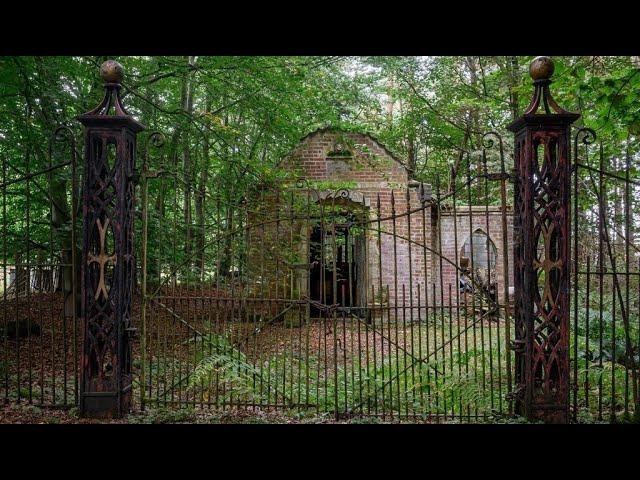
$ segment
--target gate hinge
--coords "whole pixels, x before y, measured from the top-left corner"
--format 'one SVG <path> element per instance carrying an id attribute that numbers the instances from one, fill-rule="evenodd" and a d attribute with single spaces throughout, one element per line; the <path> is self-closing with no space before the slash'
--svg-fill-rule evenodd
<path id="1" fill-rule="evenodd" d="M 515 390 L 505 395 L 505 399 L 508 401 L 514 401 L 521 397 L 525 389 L 524 385 L 518 385 Z"/>
<path id="2" fill-rule="evenodd" d="M 522 241 L 523 237 L 522 231 L 522 227 L 518 226 L 514 226 L 513 229 L 513 241 L 515 245 L 519 245 Z"/>
<path id="3" fill-rule="evenodd" d="M 169 171 L 160 169 L 161 170 L 151 170 L 147 168 L 143 168 L 137 172 L 137 176 L 139 179 L 143 177 L 147 179 L 152 179 L 171 176 L 173 174 Z"/>
<path id="4" fill-rule="evenodd" d="M 314 261 L 310 263 L 289 263 L 285 261 L 283 262 L 290 268 L 296 270 L 310 270 L 319 264 L 319 262 L 318 261 Z"/>

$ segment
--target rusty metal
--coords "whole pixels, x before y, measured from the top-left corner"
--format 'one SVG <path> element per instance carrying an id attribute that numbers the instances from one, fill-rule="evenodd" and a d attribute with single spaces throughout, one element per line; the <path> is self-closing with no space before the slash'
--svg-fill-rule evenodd
<path id="1" fill-rule="evenodd" d="M 22 158 L 2 159 L 1 283 L 11 284 L 9 270 L 15 267 L 16 291 L 2 289 L 0 320 L 3 364 L 0 392 L 5 402 L 30 402 L 45 406 L 79 406 L 83 416 L 115 417 L 151 405 L 327 415 L 337 419 L 359 416 L 435 421 L 488 421 L 515 413 L 551 422 L 602 420 L 626 422 L 639 414 L 640 265 L 635 262 L 638 190 L 636 139 L 595 145 L 595 132 L 584 127 L 576 132 L 571 150 L 571 126 L 579 116 L 561 109 L 549 93 L 554 62 L 541 56 L 530 65 L 535 91 L 527 111 L 508 128 L 515 134 L 515 172 L 507 172 L 502 139 L 496 131 L 485 135 L 479 152 L 464 152 L 446 187 L 439 172 L 424 172 L 421 183 L 407 176 L 406 181 L 335 187 L 284 169 L 279 185 L 256 179 L 227 184 L 211 177 L 195 190 L 179 162 L 168 165 L 160 132 L 148 135 L 140 175 L 135 170 L 136 135 L 144 128 L 127 113 L 119 96 L 123 72 L 118 62 L 106 62 L 101 70 L 106 92 L 99 107 L 78 118 L 86 128 L 83 200 L 83 251 L 62 252 L 54 212 L 59 209 L 42 184 L 70 169 L 71 225 L 75 225 L 77 194 L 73 132 L 62 127 L 54 139 L 67 141 L 71 150 L 37 162 L 30 150 Z M 335 171 L 346 172 L 362 153 L 344 131 L 329 140 L 325 159 Z M 30 279 L 58 268 L 81 270 L 82 290 L 73 274 L 67 287 L 36 288 Z M 134 187 L 139 177 L 141 190 L 141 237 L 134 249 Z M 184 213 L 186 192 L 198 198 L 199 219 Z M 40 305 L 47 304 L 50 319 L 38 319 Z M 77 318 L 81 318 L 85 344 L 79 343 Z M 36 217 L 48 212 L 50 230 Z M 24 216 L 13 226 L 17 208 L 24 208 Z M 507 201 L 513 187 L 515 206 Z M 24 315 L 24 336 L 18 328 Z"/>
<path id="2" fill-rule="evenodd" d="M 460 177 L 445 195 L 434 176 L 434 195 L 430 185 L 414 182 L 405 187 L 372 193 L 364 189 L 318 188 L 306 178 L 294 176 L 280 185 L 235 186 L 205 193 L 203 202 L 205 243 L 202 248 L 189 250 L 181 202 L 184 175 L 177 164 L 169 182 L 163 184 L 165 205 L 160 207 L 149 197 L 147 183 L 165 181 L 143 173 L 143 246 L 143 271 L 158 263 L 153 275 L 142 271 L 143 370 L 140 378 L 146 389 L 139 397 L 143 405 L 196 406 L 207 408 L 292 411 L 330 415 L 337 419 L 362 415 L 438 421 L 474 421 L 510 414 L 505 399 L 511 390 L 507 354 L 508 293 L 509 279 L 494 280 L 502 275 L 511 276 L 508 259 L 511 232 L 506 221 L 513 213 L 510 205 L 492 205 L 500 187 L 509 177 L 482 170 L 474 176 Z M 485 273 L 463 269 L 460 250 L 479 227 L 486 231 L 485 242 L 470 250 L 471 261 L 491 245 L 497 250 L 497 264 L 488 265 Z M 466 293 L 459 290 L 459 279 L 469 277 Z M 150 208 L 162 208 L 163 215 L 149 215 Z"/>
<path id="3" fill-rule="evenodd" d="M 637 224 L 637 201 L 631 193 L 638 186 L 637 173 L 637 140 L 628 137 L 622 141 L 596 144 L 596 132 L 589 128 L 580 128 L 574 136 L 574 231 L 578 234 L 572 255 L 574 290 L 573 358 L 575 362 L 572 381 L 573 405 L 573 420 L 580 421 L 585 418 L 601 421 L 637 421 L 640 411 L 638 388 L 640 337 L 640 313 L 633 298 L 640 298 L 640 266 L 632 258 L 631 251 L 639 252 L 632 227 Z M 591 285 L 595 282 L 597 290 L 591 295 Z"/>
<path id="4" fill-rule="evenodd" d="M 505 325 L 505 342 L 506 376 L 507 394 L 505 398 L 509 403 L 508 412 L 513 413 L 512 394 L 512 355 L 510 350 L 511 338 L 511 329 L 512 313 L 510 293 L 509 272 L 510 272 L 509 261 L 509 255 L 504 255 L 503 270 L 503 298 Z M 507 182 L 512 178 L 506 171 L 503 142 L 501 136 L 496 132 L 489 132 L 483 136 L 483 149 L 490 149 L 495 145 L 492 137 L 498 140 L 500 164 L 500 172 L 497 178 L 500 182 L 501 216 L 501 229 L 503 241 L 502 245 L 503 251 L 509 251 L 508 232 L 507 199 Z"/>
<path id="5" fill-rule="evenodd" d="M 82 277 L 82 317 L 84 325 L 84 339 L 81 363 L 80 415 L 88 417 L 113 418 L 122 416 L 130 410 L 132 381 L 131 337 L 133 333 L 132 316 L 135 271 L 134 232 L 134 191 L 136 135 L 145 128 L 127 113 L 120 98 L 122 67 L 114 61 L 106 61 L 101 68 L 105 92 L 102 102 L 94 109 L 78 117 L 84 128 L 85 173 L 83 195 L 83 253 L 81 261 Z"/>
<path id="6" fill-rule="evenodd" d="M 518 218 L 514 259 L 516 340 L 525 348 L 516 350 L 516 381 L 519 393 L 516 399 L 516 411 L 529 418 L 562 423 L 568 422 L 569 368 L 569 335 L 570 211 L 569 196 L 570 192 L 571 126 L 580 115 L 568 112 L 558 106 L 549 92 L 553 64 L 550 59 L 538 58 L 532 62 L 531 71 L 535 89 L 534 97 L 523 115 L 507 127 L 514 133 L 514 154 L 517 183 L 515 191 L 515 207 Z M 545 113 L 536 113 L 542 103 Z"/>
<path id="7" fill-rule="evenodd" d="M 25 402 L 43 407 L 69 408 L 77 403 L 78 389 L 77 363 L 78 339 L 76 302 L 77 290 L 76 260 L 77 202 L 76 144 L 73 132 L 65 125 L 56 129 L 50 137 L 44 157 L 40 158 L 27 149 L 22 157 L 2 157 L 0 225 L 2 238 L 0 245 L 0 339 L 2 343 L 0 393 L 5 403 Z M 61 196 L 52 195 L 54 191 L 59 192 Z"/>

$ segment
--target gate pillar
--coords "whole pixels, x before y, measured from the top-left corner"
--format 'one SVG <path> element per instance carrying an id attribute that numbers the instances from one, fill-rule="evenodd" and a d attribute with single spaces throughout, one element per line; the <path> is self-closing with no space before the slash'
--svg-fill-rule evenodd
<path id="1" fill-rule="evenodd" d="M 135 263 L 133 239 L 134 205 L 134 184 L 136 135 L 145 128 L 130 116 L 123 107 L 120 96 L 121 81 L 123 76 L 122 65 L 110 59 L 101 65 L 100 71 L 105 91 L 103 100 L 96 108 L 78 117 L 84 128 L 84 167 L 83 212 L 82 293 L 83 346 L 81 365 L 80 416 L 99 418 L 118 418 L 128 413 L 131 400 L 131 349 L 130 342 Z"/>
<path id="2" fill-rule="evenodd" d="M 514 135 L 515 184 L 514 253 L 515 321 L 515 341 L 512 347 L 516 353 L 515 390 L 516 412 L 532 420 L 541 420 L 551 423 L 564 423 L 568 422 L 569 388 L 569 328 L 570 230 L 570 142 L 571 126 L 581 115 L 563 110 L 554 100 L 549 90 L 554 69 L 553 61 L 547 57 L 537 57 L 531 62 L 530 71 L 535 89 L 533 99 L 524 114 L 507 127 Z"/>

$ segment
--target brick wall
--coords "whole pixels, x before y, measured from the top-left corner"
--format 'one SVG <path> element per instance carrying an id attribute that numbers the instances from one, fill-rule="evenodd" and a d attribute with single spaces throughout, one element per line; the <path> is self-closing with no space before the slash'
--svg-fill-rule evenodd
<path id="1" fill-rule="evenodd" d="M 490 274 L 495 277 L 498 285 L 498 299 L 502 302 L 504 298 L 504 270 L 505 264 L 504 233 L 501 210 L 499 206 L 456 206 L 455 212 L 452 208 L 440 209 L 440 221 L 436 222 L 439 211 L 433 210 L 434 223 L 439 226 L 440 230 L 434 229 L 433 241 L 435 250 L 442 252 L 442 256 L 452 263 L 442 260 L 442 285 L 447 293 L 449 284 L 453 285 L 452 289 L 454 293 L 457 279 L 454 264 L 458 263 L 462 254 L 463 245 L 468 241 L 473 232 L 478 230 L 488 235 L 496 250 L 496 264 Z M 511 207 L 507 207 L 505 218 L 506 222 L 507 257 L 509 273 L 508 278 L 508 286 L 513 286 L 513 216 Z M 439 274 L 440 268 L 440 260 L 435 267 Z M 439 285 L 436 288 L 439 293 Z"/>
<path id="2" fill-rule="evenodd" d="M 378 291 L 382 290 L 384 299 L 391 305 L 402 302 L 402 291 L 404 286 L 406 304 L 410 301 L 410 290 L 417 301 L 417 291 L 420 287 L 424 296 L 425 260 L 429 271 L 430 258 L 423 246 L 430 236 L 429 213 L 421 210 L 419 185 L 409 187 L 409 171 L 386 148 L 368 135 L 321 130 L 306 137 L 294 151 L 282 161 L 281 166 L 296 171 L 302 177 L 310 181 L 343 183 L 350 182 L 349 191 L 358 193 L 352 197 L 363 201 L 366 213 L 367 257 L 366 274 L 368 303 L 380 298 Z M 331 153 L 341 148 L 352 152 L 350 157 L 332 157 Z M 426 219 L 426 229 L 423 229 L 423 218 Z M 409 231 L 413 243 L 408 242 Z M 389 218 L 395 213 L 395 221 Z M 379 266 L 382 258 L 382 272 Z M 378 213 L 381 219 L 378 225 Z"/>
<path id="3" fill-rule="evenodd" d="M 385 306 L 418 304 L 425 305 L 425 290 L 428 291 L 428 305 L 449 303 L 449 283 L 455 300 L 457 290 L 455 265 L 464 242 L 472 231 L 479 228 L 488 233 L 497 250 L 497 275 L 499 295 L 502 300 L 504 253 L 502 238 L 502 217 L 497 207 L 490 207 L 488 214 L 483 206 L 472 206 L 470 217 L 468 207 L 461 207 L 455 212 L 445 209 L 439 210 L 428 201 L 423 204 L 424 194 L 429 188 L 410 181 L 409 173 L 400 160 L 369 135 L 340 132 L 325 129 L 310 134 L 280 163 L 280 167 L 296 172 L 299 177 L 308 180 L 315 191 L 310 197 L 314 203 L 320 196 L 320 201 L 335 205 L 335 193 L 332 185 L 339 186 L 347 184 L 349 193 L 340 200 L 341 208 L 361 210 L 363 224 L 366 228 L 366 296 L 368 305 L 382 301 Z M 308 238 L 313 221 L 292 222 L 300 259 L 306 256 Z M 299 269 L 291 272 L 291 281 L 300 296 L 306 296 L 308 270 Z M 507 214 L 507 227 L 508 255 L 512 253 L 512 215 L 510 209 Z M 261 251 L 279 251 L 263 243 L 259 246 Z M 283 231 L 278 237 L 291 240 L 292 236 Z M 512 262 L 510 262 L 510 285 L 512 285 Z M 439 281 L 442 270 L 443 283 Z"/>

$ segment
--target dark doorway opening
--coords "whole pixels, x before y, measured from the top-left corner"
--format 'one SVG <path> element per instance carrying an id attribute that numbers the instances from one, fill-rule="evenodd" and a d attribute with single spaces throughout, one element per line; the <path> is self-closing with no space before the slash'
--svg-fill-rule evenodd
<path id="1" fill-rule="evenodd" d="M 356 307 L 360 305 L 360 281 L 364 274 L 364 256 L 362 250 L 362 235 L 358 235 L 353 227 L 355 223 L 353 214 L 349 214 L 345 223 L 318 225 L 313 228 L 310 240 L 310 262 L 312 266 L 310 273 L 310 296 L 313 301 L 327 306 L 336 305 L 343 307 Z M 311 310 L 311 315 L 316 318 L 322 315 L 319 307 L 312 305 Z"/>

